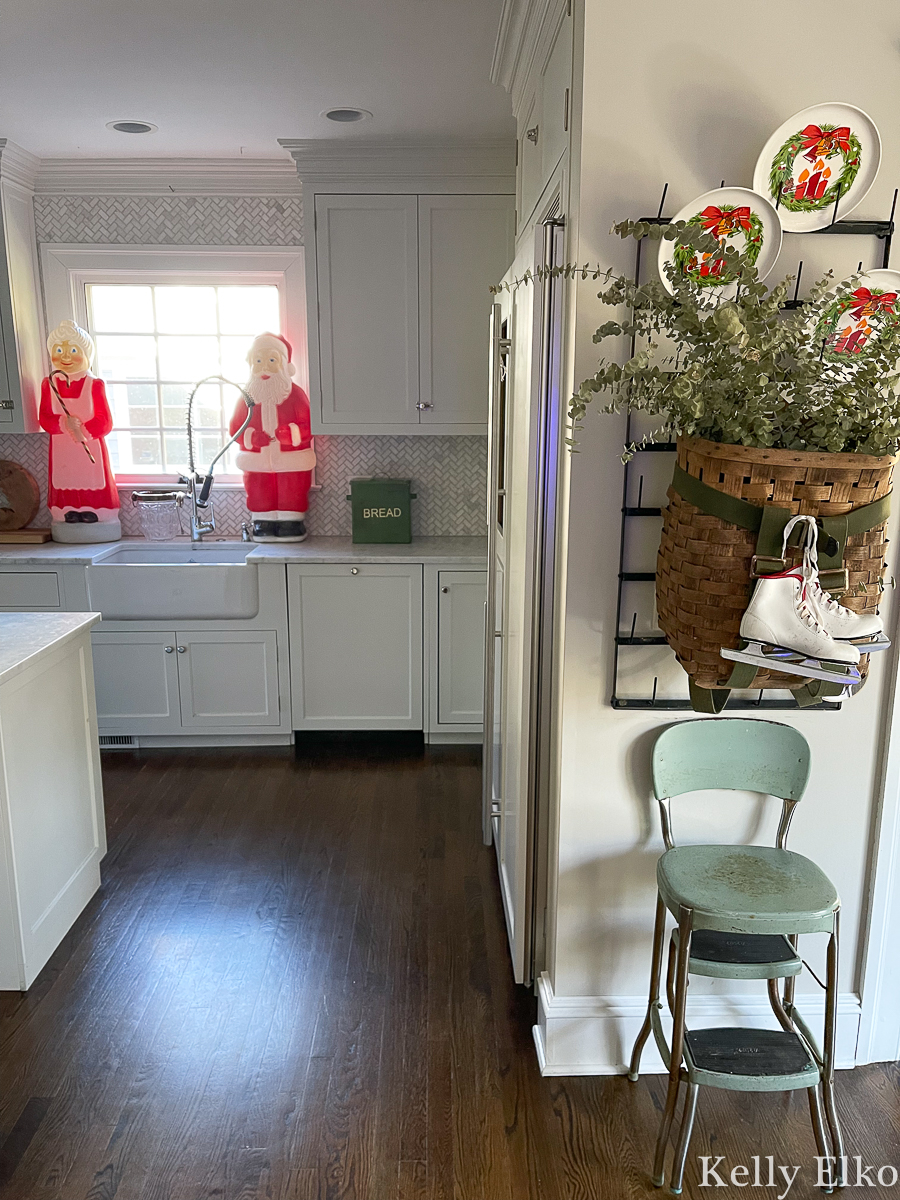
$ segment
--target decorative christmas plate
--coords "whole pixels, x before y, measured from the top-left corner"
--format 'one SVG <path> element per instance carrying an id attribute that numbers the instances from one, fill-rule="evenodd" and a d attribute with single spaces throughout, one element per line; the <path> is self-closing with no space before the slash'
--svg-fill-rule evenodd
<path id="1" fill-rule="evenodd" d="M 849 365 L 863 357 L 885 327 L 900 320 L 900 272 L 886 269 L 878 269 L 854 277 L 838 287 L 836 298 L 825 308 L 812 331 L 813 342 L 823 348 L 823 358 L 827 361 Z"/>
<path id="2" fill-rule="evenodd" d="M 683 221 L 717 237 L 722 245 L 733 245 L 756 265 L 760 280 L 766 277 L 774 265 L 781 247 L 782 233 L 778 215 L 765 197 L 745 188 L 725 187 L 705 193 L 676 213 L 673 222 Z M 727 271 L 727 259 L 708 253 L 701 254 L 687 246 L 678 246 L 672 241 L 663 240 L 660 244 L 658 264 L 663 285 L 672 293 L 673 288 L 665 269 L 667 263 L 673 262 L 682 273 L 687 274 L 702 287 L 708 287 L 717 297 L 724 298 L 735 292 L 734 277 Z"/>
<path id="3" fill-rule="evenodd" d="M 835 206 L 837 201 L 837 219 L 847 216 L 865 197 L 875 180 L 881 160 L 881 140 L 876 125 L 864 111 L 846 104 L 826 103 L 807 108 L 783 123 L 767 141 L 756 164 L 753 181 L 754 189 L 769 198 L 777 206 L 783 229 L 788 232 L 809 232 L 827 227 L 835 218 Z"/>

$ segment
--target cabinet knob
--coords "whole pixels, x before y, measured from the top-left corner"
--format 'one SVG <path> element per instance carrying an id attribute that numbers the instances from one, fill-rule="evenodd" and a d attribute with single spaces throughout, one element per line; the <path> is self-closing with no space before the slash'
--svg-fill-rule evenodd
<path id="1" fill-rule="evenodd" d="M 420 402 L 415 405 L 418 410 L 424 410 L 431 409 L 434 407 L 433 403 L 427 402 Z"/>
<path id="2" fill-rule="evenodd" d="M 168 645 L 164 647 L 165 653 L 169 654 L 173 653 L 175 647 Z"/>
<path id="3" fill-rule="evenodd" d="M 526 137 L 532 144 L 537 145 L 539 134 L 539 126 L 537 125 L 526 131 Z"/>
<path id="4" fill-rule="evenodd" d="M 356 567 L 352 567 L 350 571 L 351 575 L 355 575 L 359 573 L 359 569 Z"/>
<path id="5" fill-rule="evenodd" d="M 176 647 L 178 653 L 183 655 L 186 651 L 186 647 L 182 645 L 180 645 Z"/>
<path id="6" fill-rule="evenodd" d="M 449 587 L 446 587 L 446 586 L 441 588 L 441 592 L 445 594 L 449 593 Z"/>

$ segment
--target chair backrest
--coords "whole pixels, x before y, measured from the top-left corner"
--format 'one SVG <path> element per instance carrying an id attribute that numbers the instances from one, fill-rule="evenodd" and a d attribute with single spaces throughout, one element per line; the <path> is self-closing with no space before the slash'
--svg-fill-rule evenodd
<path id="1" fill-rule="evenodd" d="M 799 731 L 784 724 L 756 719 L 720 718 L 688 721 L 668 727 L 657 737 L 652 754 L 652 775 L 655 796 L 660 802 L 685 793 L 707 789 L 752 791 L 780 798 L 785 802 L 778 835 L 778 844 L 783 845 L 793 808 L 805 792 L 810 770 L 810 751 L 807 741 Z M 668 806 L 662 810 L 663 828 L 667 846 L 671 841 Z"/>

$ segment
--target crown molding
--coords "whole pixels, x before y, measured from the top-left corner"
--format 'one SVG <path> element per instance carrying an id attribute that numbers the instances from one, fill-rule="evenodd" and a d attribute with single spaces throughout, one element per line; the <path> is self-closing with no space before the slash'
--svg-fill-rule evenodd
<path id="1" fill-rule="evenodd" d="M 504 0 L 491 69 L 491 81 L 501 86 L 512 96 L 514 113 L 518 113 L 529 78 L 537 60 L 541 65 L 563 18 L 570 13 L 573 0 Z"/>
<path id="2" fill-rule="evenodd" d="M 35 177 L 40 164 L 39 159 L 8 139 L 0 137 L 0 178 L 13 181 L 30 190 L 35 187 Z"/>
<path id="3" fill-rule="evenodd" d="M 37 164 L 35 189 L 38 194 L 117 194 L 262 195 L 299 194 L 301 189 L 294 165 L 287 159 L 204 159 L 171 158 L 97 159 L 60 159 L 32 160 Z"/>
<path id="4" fill-rule="evenodd" d="M 514 190 L 515 168 L 515 144 L 513 139 L 479 139 L 463 141 L 358 139 L 278 139 L 280 145 L 292 155 L 300 180 L 325 179 L 332 181 L 360 182 L 411 180 L 453 182 L 491 180 L 508 190 Z"/>

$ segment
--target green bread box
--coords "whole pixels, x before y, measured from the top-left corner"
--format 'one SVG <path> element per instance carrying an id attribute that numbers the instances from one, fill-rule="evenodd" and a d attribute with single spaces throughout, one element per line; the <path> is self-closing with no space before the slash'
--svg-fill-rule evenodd
<path id="1" fill-rule="evenodd" d="M 410 543 L 412 539 L 411 528 L 411 501 L 417 497 L 410 491 L 411 483 L 410 479 L 359 478 L 350 480 L 351 495 L 347 497 L 352 504 L 352 543 Z"/>

